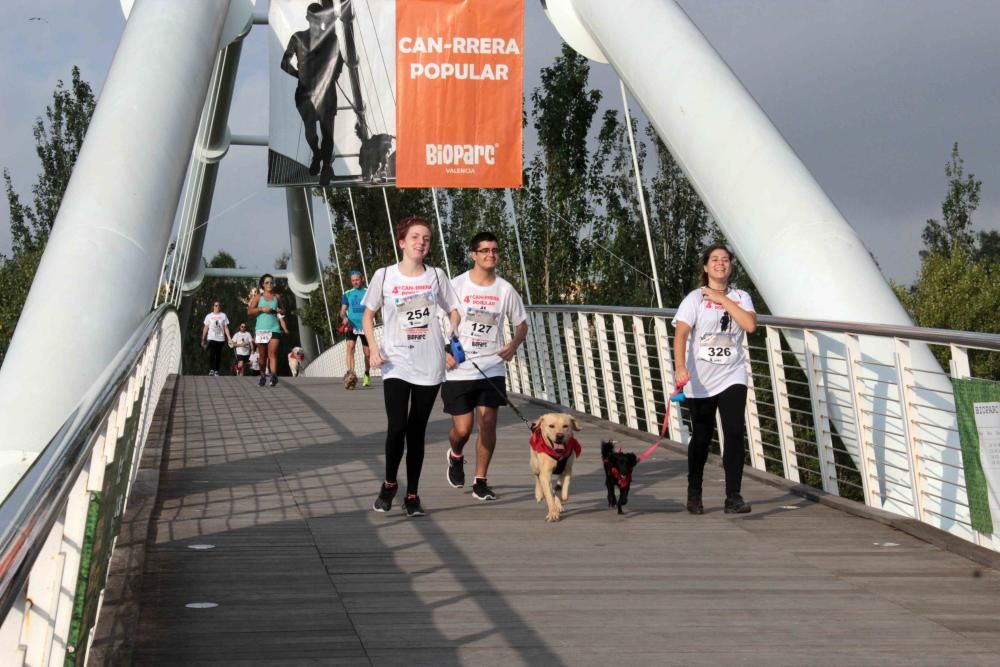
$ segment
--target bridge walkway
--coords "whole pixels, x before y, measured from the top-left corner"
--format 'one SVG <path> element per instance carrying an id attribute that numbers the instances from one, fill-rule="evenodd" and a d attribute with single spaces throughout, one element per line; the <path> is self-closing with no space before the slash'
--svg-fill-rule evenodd
<path id="1" fill-rule="evenodd" d="M 368 508 L 382 476 L 384 420 L 380 386 L 347 393 L 335 379 L 288 379 L 272 390 L 259 388 L 251 378 L 180 378 L 146 555 L 133 664 L 169 664 L 494 665 L 721 664 L 816 665 L 867 664 L 893 665 L 1000 664 L 1000 574 L 871 520 L 853 516 L 749 479 L 743 495 L 754 504 L 753 514 L 736 517 L 722 513 L 721 467 L 707 474 L 707 514 L 696 518 L 683 511 L 686 463 L 680 454 L 662 449 L 638 468 L 626 517 L 606 508 L 598 442 L 616 434 L 586 423 L 568 510 L 559 524 L 547 524 L 533 498 L 524 425 L 508 410 L 502 411 L 498 446 L 490 477 L 500 499 L 487 505 L 444 483 L 448 417 L 438 409 L 431 418 L 421 494 L 428 516 L 409 520 L 398 510 L 379 515 Z M 544 412 L 539 406 L 523 404 L 529 418 Z M 625 449 L 643 450 L 645 443 L 624 440 Z M 187 604 L 208 602 L 219 606 L 192 609 Z"/>

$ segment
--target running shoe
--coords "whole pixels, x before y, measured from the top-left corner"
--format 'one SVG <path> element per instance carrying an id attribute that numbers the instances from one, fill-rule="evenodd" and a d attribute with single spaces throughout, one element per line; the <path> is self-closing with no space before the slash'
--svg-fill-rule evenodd
<path id="1" fill-rule="evenodd" d="M 745 501 L 739 494 L 734 494 L 726 498 L 724 508 L 725 513 L 741 514 L 751 512 L 751 505 Z"/>
<path id="2" fill-rule="evenodd" d="M 394 496 L 396 495 L 398 489 L 398 485 L 388 486 L 383 482 L 377 497 L 373 502 L 372 509 L 378 512 L 386 512 L 390 510 Z"/>
<path id="3" fill-rule="evenodd" d="M 272 375 L 269 384 L 270 387 L 275 387 L 278 383 L 278 376 L 276 375 Z"/>
<path id="4" fill-rule="evenodd" d="M 262 374 L 261 374 L 259 378 L 258 385 L 262 387 L 266 385 L 267 379 L 266 375 Z"/>
<path id="5" fill-rule="evenodd" d="M 367 387 L 371 384 L 369 375 L 365 374 L 363 377 L 363 386 Z"/>
<path id="6" fill-rule="evenodd" d="M 404 511 L 408 517 L 424 516 L 425 513 L 421 505 L 419 497 L 415 494 L 407 494 L 404 498 L 403 505 Z"/>
<path id="7" fill-rule="evenodd" d="M 452 456 L 450 448 L 446 453 L 448 464 L 446 478 L 449 484 L 454 488 L 462 488 L 465 482 L 464 467 L 464 456 L 456 457 Z"/>
<path id="8" fill-rule="evenodd" d="M 472 488 L 472 496 L 483 501 L 490 501 L 498 499 L 496 495 L 484 478 L 477 478 Z"/>

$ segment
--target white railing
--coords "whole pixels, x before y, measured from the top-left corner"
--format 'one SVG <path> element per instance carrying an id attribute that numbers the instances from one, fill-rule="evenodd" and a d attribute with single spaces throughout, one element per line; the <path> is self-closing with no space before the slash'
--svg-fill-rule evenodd
<path id="1" fill-rule="evenodd" d="M 161 392 L 169 375 L 178 372 L 181 360 L 181 333 L 176 311 L 163 305 L 147 317 L 0 506 L 0 666 L 83 664 L 98 615 L 110 560 L 130 490 Z"/>
<path id="2" fill-rule="evenodd" d="M 749 377 L 745 445 L 750 466 L 915 519 L 1000 552 L 1000 538 L 972 529 L 950 378 L 970 377 L 969 350 L 1000 352 L 1000 335 L 955 331 L 799 320 L 761 316 L 757 332 L 747 342 Z M 605 420 L 658 434 L 667 394 L 674 384 L 671 319 L 676 311 L 596 306 L 529 306 L 530 334 L 510 366 L 509 383 L 513 392 L 567 406 Z M 690 434 L 687 408 L 671 411 L 670 438 L 685 445 Z M 930 352 L 944 349 L 948 355 L 950 374 L 943 371 Z"/>

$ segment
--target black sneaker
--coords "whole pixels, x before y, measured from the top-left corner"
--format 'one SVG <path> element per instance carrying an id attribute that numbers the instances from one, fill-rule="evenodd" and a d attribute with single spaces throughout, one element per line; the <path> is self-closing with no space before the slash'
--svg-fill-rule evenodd
<path id="1" fill-rule="evenodd" d="M 404 511 L 408 517 L 424 516 L 425 513 L 421 505 L 419 497 L 415 494 L 408 494 L 404 497 L 403 506 Z"/>
<path id="2" fill-rule="evenodd" d="M 704 510 L 701 493 L 689 491 L 687 501 L 686 508 L 689 513 L 697 515 L 703 514 Z"/>
<path id="3" fill-rule="evenodd" d="M 277 385 L 279 381 L 277 375 L 272 375 L 270 379 L 269 386 L 273 387 Z"/>
<path id="4" fill-rule="evenodd" d="M 455 488 L 462 488 L 465 482 L 464 467 L 464 456 L 456 457 L 452 457 L 450 447 L 446 454 L 448 460 L 448 464 L 446 478 L 449 484 Z"/>
<path id="5" fill-rule="evenodd" d="M 487 501 L 497 500 L 497 497 L 492 488 L 488 486 L 485 479 L 477 478 L 472 488 L 472 496 L 480 500 Z"/>
<path id="6" fill-rule="evenodd" d="M 751 512 L 751 505 L 745 502 L 739 494 L 735 494 L 726 498 L 724 512 L 728 514 L 741 514 Z"/>
<path id="7" fill-rule="evenodd" d="M 396 495 L 398 488 L 398 484 L 390 487 L 383 483 L 381 487 L 378 495 L 372 505 L 372 509 L 378 512 L 386 512 L 390 510 L 394 496 Z"/>

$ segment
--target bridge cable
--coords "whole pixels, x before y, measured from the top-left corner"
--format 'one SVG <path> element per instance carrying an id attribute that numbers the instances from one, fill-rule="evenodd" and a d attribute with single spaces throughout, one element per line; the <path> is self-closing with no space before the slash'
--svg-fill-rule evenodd
<path id="1" fill-rule="evenodd" d="M 508 188 L 506 191 L 511 211 L 522 276 L 524 288 L 528 301 L 528 305 L 532 305 L 532 299 L 526 271 L 522 246 L 517 219 L 517 215 L 512 194 L 512 190 Z"/>
<path id="2" fill-rule="evenodd" d="M 447 247 L 441 217 L 439 212 L 436 188 L 431 188 L 435 214 L 440 235 L 445 266 L 449 279 L 452 277 L 447 251 Z"/>
<path id="3" fill-rule="evenodd" d="M 623 80 L 619 80 L 629 141 L 640 209 L 644 226 L 647 245 L 652 272 L 657 306 L 662 309 L 663 305 L 655 255 L 652 243 L 650 227 L 646 207 L 643 184 L 635 145 L 627 96 Z"/>
<path id="4" fill-rule="evenodd" d="M 332 244 L 334 251 L 338 279 L 341 289 L 341 293 L 345 293 L 345 285 L 342 276 L 342 271 L 339 259 L 339 254 L 336 243 L 336 236 L 326 188 L 322 188 L 332 240 Z"/>
<path id="5" fill-rule="evenodd" d="M 391 215 L 385 187 L 381 188 L 385 205 L 390 234 L 390 237 L 395 258 L 396 263 L 399 263 L 398 245 L 395 238 L 395 235 L 392 223 Z"/>
<path id="6" fill-rule="evenodd" d="M 364 258 L 364 252 L 362 245 L 355 209 L 351 188 L 346 188 L 349 200 L 352 218 L 357 239 L 359 254 L 366 286 L 368 282 L 368 276 Z"/>
<path id="7" fill-rule="evenodd" d="M 323 298 L 326 316 L 327 321 L 331 338 L 331 347 L 335 340 L 334 331 L 330 314 L 328 301 L 325 289 L 325 283 L 317 246 L 311 202 L 311 192 L 310 188 L 302 188 L 303 194 L 310 223 L 310 229 L 314 247 L 314 253 L 317 264 L 321 291 Z M 338 266 L 338 277 L 339 275 L 339 264 Z M 342 279 L 340 284 L 343 286 Z"/>

